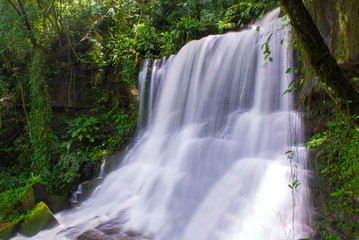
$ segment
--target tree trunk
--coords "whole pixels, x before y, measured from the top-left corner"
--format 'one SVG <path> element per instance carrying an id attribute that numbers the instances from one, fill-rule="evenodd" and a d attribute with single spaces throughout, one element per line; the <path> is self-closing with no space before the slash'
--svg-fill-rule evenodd
<path id="1" fill-rule="evenodd" d="M 281 4 L 287 13 L 291 21 L 291 24 L 299 40 L 303 45 L 306 52 L 309 58 L 309 61 L 319 77 L 319 79 L 331 96 L 338 98 L 341 111 L 346 114 L 351 116 L 359 114 L 359 93 L 350 85 L 349 81 L 345 78 L 336 61 L 331 54 L 320 33 L 314 21 L 301 0 L 280 0 Z M 359 119 L 356 119 L 354 125 L 359 128 Z"/>

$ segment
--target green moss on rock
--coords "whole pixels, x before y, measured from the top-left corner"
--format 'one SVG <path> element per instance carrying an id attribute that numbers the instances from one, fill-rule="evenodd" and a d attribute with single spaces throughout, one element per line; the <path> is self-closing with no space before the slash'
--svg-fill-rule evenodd
<path id="1" fill-rule="evenodd" d="M 42 201 L 45 199 L 46 191 L 46 185 L 43 184 L 38 182 L 35 182 L 27 187 L 22 195 L 20 200 L 22 207 L 23 210 L 26 211 L 30 210 L 34 208 L 38 202 Z"/>
<path id="2" fill-rule="evenodd" d="M 24 235 L 29 237 L 34 235 L 38 233 L 39 231 L 50 228 L 58 224 L 57 220 L 44 202 L 40 202 L 36 207 L 29 215 L 25 221 L 21 224 L 20 230 L 19 232 Z"/>
<path id="3" fill-rule="evenodd" d="M 346 62 L 350 60 L 354 60 L 359 58 L 359 40 L 358 36 L 359 30 L 359 5 L 357 0 L 313 0 L 307 2 L 306 6 L 310 12 L 333 55 L 339 63 Z"/>
<path id="4" fill-rule="evenodd" d="M 92 193 L 103 181 L 104 180 L 100 178 L 96 178 L 83 184 L 83 186 L 82 193 L 79 200 L 82 202 L 83 201 L 87 199 Z"/>
<path id="5" fill-rule="evenodd" d="M 36 205 L 35 197 L 34 194 L 33 190 L 31 186 L 29 186 L 25 191 L 21 197 L 20 201 L 21 203 L 22 209 L 26 211 L 29 210 L 33 209 Z"/>
<path id="6" fill-rule="evenodd" d="M 20 228 L 22 221 L 22 219 L 19 219 L 15 221 L 10 223 L 1 223 L 0 226 L 0 239 L 2 240 L 6 240 L 12 237 L 17 233 Z"/>
<path id="7" fill-rule="evenodd" d="M 71 207 L 70 202 L 65 198 L 61 196 L 51 196 L 47 202 L 47 204 L 51 211 L 54 213 L 61 211 L 65 209 L 67 209 Z"/>

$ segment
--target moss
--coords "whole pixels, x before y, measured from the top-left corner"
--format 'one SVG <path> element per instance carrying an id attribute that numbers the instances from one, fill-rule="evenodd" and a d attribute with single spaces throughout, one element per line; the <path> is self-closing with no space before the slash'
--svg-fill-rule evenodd
<path id="1" fill-rule="evenodd" d="M 349 44 L 350 54 L 350 58 L 353 59 L 358 59 L 359 57 L 359 37 L 358 39 L 359 31 L 359 5 L 357 1 L 358 0 L 351 0 L 349 4 L 349 15 L 350 23 L 348 29 Z"/>
<path id="2" fill-rule="evenodd" d="M 79 201 L 81 202 L 87 199 L 92 193 L 96 188 L 97 187 L 102 183 L 103 179 L 97 178 L 92 180 L 91 180 L 83 184 L 83 187 L 81 195 L 79 197 Z"/>
<path id="3" fill-rule="evenodd" d="M 24 235 L 29 237 L 34 235 L 38 233 L 40 231 L 44 229 L 50 228 L 58 224 L 56 219 L 53 215 L 52 213 L 44 202 L 40 202 L 33 211 L 31 211 L 26 219 L 21 225 L 20 231 L 19 232 Z"/>
<path id="4" fill-rule="evenodd" d="M 48 207 L 49 207 L 51 211 L 55 213 L 71 207 L 69 201 L 65 198 L 61 196 L 52 196 L 48 201 Z"/>
<path id="5" fill-rule="evenodd" d="M 17 219 L 16 221 L 9 223 L 4 223 L 0 224 L 0 238 L 1 240 L 5 240 L 10 238 L 14 236 L 20 228 L 22 221 L 22 219 Z"/>
<path id="6" fill-rule="evenodd" d="M 21 188 L 17 188 L 13 189 L 0 193 L 0 223 L 3 223 L 10 222 L 19 217 L 22 213 L 22 209 L 20 199 L 22 195 L 25 190 L 25 187 L 19 187 Z"/>
<path id="7" fill-rule="evenodd" d="M 343 4 L 342 6 L 343 3 L 339 1 L 336 6 L 338 14 L 337 21 L 339 24 L 338 29 L 336 29 L 336 40 L 335 45 L 332 46 L 332 51 L 336 57 L 336 58 L 339 64 L 340 63 L 345 62 L 349 60 L 349 42 L 347 29 L 348 27 L 348 14 L 343 8 L 342 10 Z"/>
<path id="8" fill-rule="evenodd" d="M 32 209 L 36 206 L 36 202 L 32 185 L 29 185 L 24 192 L 21 197 L 21 205 L 23 209 L 23 210 L 27 211 Z"/>
<path id="9" fill-rule="evenodd" d="M 28 186 L 27 186 L 25 190 L 21 196 L 20 203 L 21 201 L 22 208 L 25 212 L 34 208 L 38 202 L 42 201 L 45 199 L 46 191 L 46 185 L 42 183 L 38 182 L 35 182 Z"/>
<path id="10" fill-rule="evenodd" d="M 333 55 L 339 63 L 346 62 L 350 60 L 359 58 L 359 40 L 358 36 L 359 30 L 359 5 L 356 0 L 313 0 L 306 4 L 318 27 Z"/>

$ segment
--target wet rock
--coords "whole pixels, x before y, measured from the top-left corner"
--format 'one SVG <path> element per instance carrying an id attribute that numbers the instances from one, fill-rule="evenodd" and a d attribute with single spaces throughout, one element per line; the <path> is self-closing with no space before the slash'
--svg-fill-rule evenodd
<path id="1" fill-rule="evenodd" d="M 100 165 L 100 163 L 99 162 L 89 161 L 85 161 L 81 164 L 80 169 L 81 178 L 80 181 L 87 181 L 93 179 L 96 173 L 96 169 L 99 169 Z"/>
<path id="2" fill-rule="evenodd" d="M 136 231 L 127 231 L 123 233 L 118 232 L 121 231 L 121 227 L 119 226 L 118 225 L 116 230 L 115 233 L 116 234 L 103 232 L 103 230 L 108 230 L 108 225 L 106 224 L 101 224 L 95 229 L 91 229 L 86 231 L 76 238 L 76 240 L 142 240 L 155 239 L 151 236 L 152 237 L 146 236 L 142 236 L 142 234 Z M 114 230 L 117 227 L 111 226 Z M 106 226 L 105 228 L 103 227 Z"/>
<path id="3" fill-rule="evenodd" d="M 108 235 L 100 231 L 95 229 L 91 229 L 86 231 L 76 238 L 76 240 L 141 240 L 141 238 L 135 238 L 124 235 L 125 234 Z"/>
<path id="4" fill-rule="evenodd" d="M 83 184 L 82 196 L 84 199 L 82 200 L 85 200 L 89 195 L 93 193 L 93 192 L 103 181 L 103 179 L 97 178 Z"/>
<path id="5" fill-rule="evenodd" d="M 44 202 L 40 202 L 33 211 L 30 215 L 21 225 L 20 230 L 19 232 L 24 235 L 28 237 L 35 235 L 40 231 L 46 229 L 50 228 L 58 224 L 57 220 Z"/>
<path id="6" fill-rule="evenodd" d="M 122 158 L 124 155 L 126 151 L 122 150 L 123 151 L 120 151 L 115 154 L 107 156 L 107 158 L 105 168 L 105 173 L 108 173 L 112 171 L 117 168 L 123 158 Z"/>
<path id="7" fill-rule="evenodd" d="M 129 230 L 125 232 L 126 235 L 130 237 L 137 237 L 143 235 L 139 232 L 134 230 Z"/>
<path id="8" fill-rule="evenodd" d="M 113 237 L 109 236 L 98 230 L 92 229 L 86 231 L 76 238 L 76 240 L 116 240 Z"/>
<path id="9" fill-rule="evenodd" d="M 112 220 L 105 223 L 103 223 L 97 226 L 96 229 L 99 230 L 104 233 L 108 235 L 113 235 L 121 233 L 122 229 L 122 227 L 116 220 Z"/>
<path id="10" fill-rule="evenodd" d="M 94 191 L 103 181 L 103 179 L 101 178 L 98 178 L 88 181 L 85 182 L 80 185 L 75 193 L 77 196 L 76 198 L 77 202 L 73 200 L 73 203 L 80 203 L 84 201 L 88 198 L 90 197 L 90 196 Z"/>

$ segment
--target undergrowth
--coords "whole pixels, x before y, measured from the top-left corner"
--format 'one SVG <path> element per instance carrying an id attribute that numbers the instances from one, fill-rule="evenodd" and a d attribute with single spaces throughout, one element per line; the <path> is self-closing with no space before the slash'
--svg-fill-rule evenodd
<path id="1" fill-rule="evenodd" d="M 326 199 L 322 199 L 324 206 L 326 216 L 324 220 L 326 227 L 322 233 L 324 239 L 329 239 L 331 234 L 335 233 L 344 239 L 359 239 L 359 155 L 359 131 L 351 126 L 352 119 L 359 116 L 349 117 L 339 113 L 334 121 L 327 121 L 326 128 L 323 132 L 315 134 L 307 144 L 307 149 L 311 147 L 317 147 L 317 169 L 323 179 L 325 179 L 327 186 L 322 187 L 328 187 L 329 195 Z"/>

